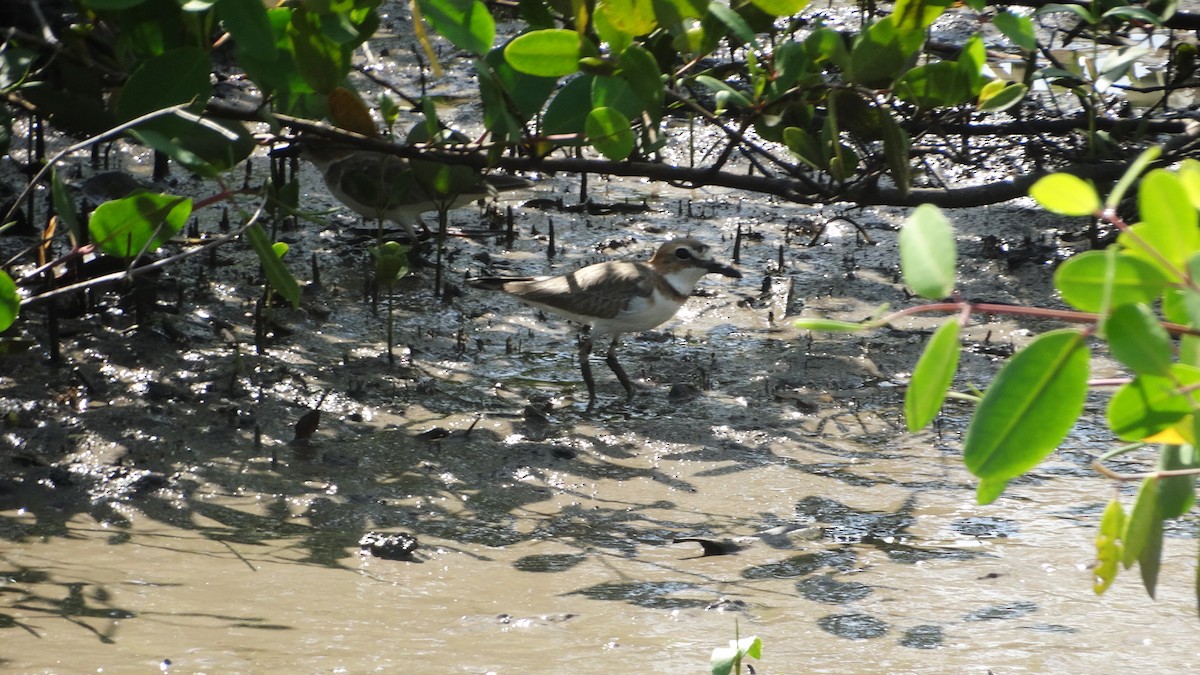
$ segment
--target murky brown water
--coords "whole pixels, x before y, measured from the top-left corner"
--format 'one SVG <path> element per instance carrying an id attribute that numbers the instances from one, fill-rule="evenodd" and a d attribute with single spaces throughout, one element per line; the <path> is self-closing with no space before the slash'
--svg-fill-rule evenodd
<path id="1" fill-rule="evenodd" d="M 518 441 L 507 422 L 484 422 L 466 437 L 425 444 L 399 431 L 326 446 L 323 451 L 357 459 L 359 466 L 345 469 L 291 460 L 273 472 L 263 460 L 197 470 L 187 499 L 147 499 L 141 508 L 117 507 L 103 522 L 77 515 L 42 542 L 34 516 L 3 512 L 8 527 L 29 527 L 29 535 L 6 546 L 2 556 L 5 667 L 14 672 L 147 672 L 169 659 L 172 672 L 597 672 L 617 670 L 704 673 L 709 651 L 741 630 L 766 642 L 759 672 L 1104 672 L 1154 664 L 1156 672 L 1194 672 L 1198 657 L 1181 646 L 1197 631 L 1190 581 L 1194 541 L 1169 538 L 1159 602 L 1150 603 L 1130 575 L 1101 599 L 1090 595 L 1087 567 L 1095 517 L 1110 487 L 1061 460 L 990 508 L 974 506 L 970 482 L 956 460 L 930 437 L 904 437 L 874 412 L 854 416 L 849 434 L 814 431 L 819 422 L 810 416 L 779 432 L 672 417 L 599 426 L 584 421 L 548 442 Z M 354 542 L 365 529 L 416 532 L 422 542 L 416 562 L 360 557 Z M 775 535 L 745 539 L 737 555 L 700 557 L 695 543 L 671 544 L 673 536 L 742 537 L 775 528 Z M 238 472 L 246 494 L 228 494 L 204 476 Z M 687 438 L 660 439 L 654 427 L 686 423 L 692 430 Z M 699 405 L 702 413 L 737 402 L 715 396 Z M 471 419 L 442 419 L 447 428 L 467 428 Z"/>

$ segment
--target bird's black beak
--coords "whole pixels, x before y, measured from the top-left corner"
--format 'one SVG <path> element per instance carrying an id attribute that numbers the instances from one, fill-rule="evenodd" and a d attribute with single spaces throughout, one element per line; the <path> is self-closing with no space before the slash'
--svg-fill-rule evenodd
<path id="1" fill-rule="evenodd" d="M 723 276 L 740 279 L 743 275 L 740 271 L 730 266 L 714 261 L 710 261 L 705 266 L 706 272 L 719 274 Z"/>

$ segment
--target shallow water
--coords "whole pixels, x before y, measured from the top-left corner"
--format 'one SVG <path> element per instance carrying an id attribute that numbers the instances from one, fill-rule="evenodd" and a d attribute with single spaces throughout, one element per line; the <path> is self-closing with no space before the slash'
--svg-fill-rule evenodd
<path id="1" fill-rule="evenodd" d="M 15 672 L 143 672 L 169 661 L 169 672 L 519 672 L 633 670 L 675 673 L 704 672 L 709 652 L 739 632 L 765 640 L 760 672 L 1098 672 L 1155 664 L 1159 672 L 1188 672 L 1200 665 L 1193 651 L 1177 647 L 1196 631 L 1190 579 L 1194 541 L 1169 538 L 1158 602 L 1148 601 L 1131 573 L 1100 599 L 1090 595 L 1088 565 L 1096 512 L 1111 489 L 1101 480 L 1043 473 L 987 508 L 975 506 L 969 476 L 932 439 L 899 437 L 873 444 L 812 434 L 805 423 L 783 433 L 696 426 L 693 439 L 670 442 L 637 427 L 614 435 L 583 423 L 550 444 L 514 440 L 508 423 L 480 423 L 468 436 L 421 444 L 404 432 L 383 432 L 366 439 L 326 445 L 321 452 L 356 458 L 359 466 L 345 469 L 291 459 L 272 470 L 264 460 L 223 467 L 240 474 L 247 495 L 229 494 L 197 471 L 187 497 L 152 496 L 113 510 L 101 522 L 82 514 L 55 526 L 56 535 L 42 540 L 40 514 L 2 513 L 7 526 L 27 528 L 2 554 L 5 667 Z M 367 529 L 413 532 L 421 539 L 416 562 L 361 557 L 355 540 Z M 734 537 L 744 548 L 735 554 L 701 557 L 697 543 L 670 543 L 675 536 Z M 870 413 L 857 417 L 870 432 L 887 433 L 891 425 Z M 471 419 L 450 420 L 449 428 L 466 429 Z"/>

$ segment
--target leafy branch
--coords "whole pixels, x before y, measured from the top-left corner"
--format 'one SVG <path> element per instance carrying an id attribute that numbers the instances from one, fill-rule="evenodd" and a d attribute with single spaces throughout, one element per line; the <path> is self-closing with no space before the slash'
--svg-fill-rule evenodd
<path id="1" fill-rule="evenodd" d="M 1035 468 L 1063 441 L 1082 412 L 1089 385 L 1090 337 L 1105 341 L 1112 356 L 1133 374 L 1112 393 L 1105 420 L 1114 436 L 1132 444 L 1101 457 L 1093 465 L 1101 475 L 1120 481 L 1142 480 L 1139 496 L 1128 519 L 1118 499 L 1111 500 L 1097 538 L 1096 592 L 1104 592 L 1120 568 L 1138 564 L 1146 591 L 1154 596 L 1161 557 L 1163 523 L 1192 509 L 1200 460 L 1196 447 L 1200 424 L 1200 161 L 1186 160 L 1175 171 L 1153 168 L 1160 150 L 1153 148 L 1134 161 L 1104 201 L 1090 183 L 1065 173 L 1048 176 L 1034 184 L 1029 193 L 1046 209 L 1065 216 L 1091 215 L 1109 223 L 1120 232 L 1114 247 L 1074 255 L 1056 270 L 1055 286 L 1074 311 L 955 301 L 916 306 L 858 324 L 809 318 L 796 322 L 802 329 L 847 331 L 869 329 L 915 314 L 932 311 L 956 313 L 935 331 L 913 371 L 904 404 L 908 429 L 916 431 L 931 423 L 947 397 L 958 365 L 961 328 L 974 313 L 994 313 L 1088 323 L 1087 330 L 1058 329 L 1037 336 L 1002 367 L 974 410 L 963 444 L 964 465 L 981 480 L 976 494 L 981 505 L 999 498 L 1009 481 Z M 902 272 L 907 285 L 920 297 L 939 298 L 954 294 L 956 255 L 952 226 L 936 207 L 922 206 L 906 221 L 900 236 Z M 1104 467 L 1103 461 L 1117 454 L 1151 446 L 1158 449 L 1158 467 L 1152 472 L 1121 474 Z M 1140 222 L 1130 225 L 1117 215 L 1115 207 L 1136 182 Z"/>

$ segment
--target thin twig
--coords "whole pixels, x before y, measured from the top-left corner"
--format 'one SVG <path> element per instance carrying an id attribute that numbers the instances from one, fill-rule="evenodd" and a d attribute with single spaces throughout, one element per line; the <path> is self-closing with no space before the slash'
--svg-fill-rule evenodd
<path id="1" fill-rule="evenodd" d="M 1130 474 L 1125 474 L 1114 471 L 1106 467 L 1097 460 L 1092 462 L 1092 468 L 1104 476 L 1111 479 L 1121 481 L 1137 481 L 1149 478 L 1164 478 L 1180 476 L 1193 476 L 1200 475 L 1200 468 L 1193 469 L 1158 470 L 1149 472 Z"/>
<path id="2" fill-rule="evenodd" d="M 221 236 L 203 245 L 145 265 L 97 277 L 58 288 L 21 300 L 21 307 L 38 303 L 60 295 L 92 287 L 116 282 L 133 277 L 161 268 L 229 242 L 239 236 L 247 229 L 258 221 L 259 217 L 264 213 L 265 201 L 247 222 L 236 230 Z"/>
<path id="3" fill-rule="evenodd" d="M 1027 317 L 1059 320 L 1067 322 L 1096 325 L 1101 317 L 1094 313 L 993 303 L 946 302 L 913 306 L 897 311 L 871 322 L 878 325 L 889 324 L 900 318 L 919 314 L 939 312 L 950 313 L 963 311 L 964 307 L 973 313 Z M 1200 329 L 1169 322 L 1159 322 L 1163 328 L 1174 335 L 1185 335 L 1200 336 Z"/>

